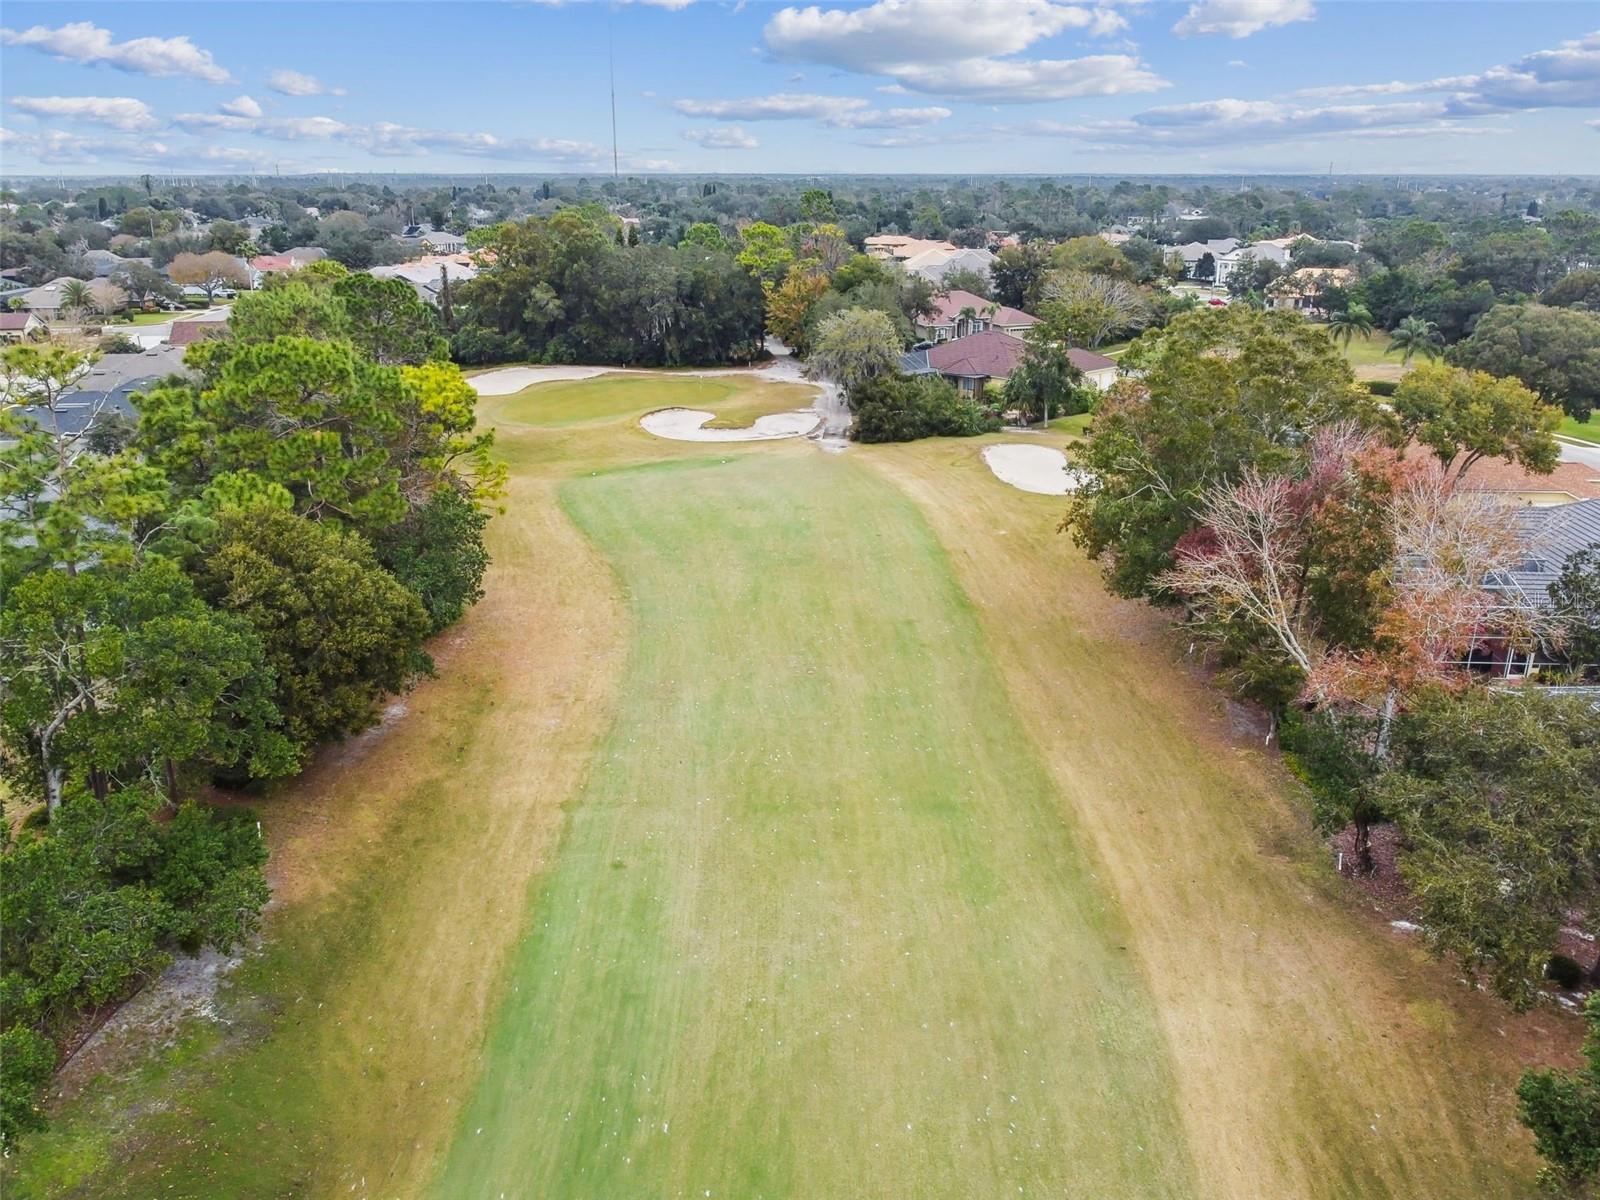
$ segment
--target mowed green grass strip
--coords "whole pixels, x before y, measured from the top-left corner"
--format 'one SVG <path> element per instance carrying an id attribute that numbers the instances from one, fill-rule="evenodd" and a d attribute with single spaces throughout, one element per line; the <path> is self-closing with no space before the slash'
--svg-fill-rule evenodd
<path id="1" fill-rule="evenodd" d="M 711 410 L 718 415 L 710 424 L 716 427 L 748 426 L 758 415 L 811 406 L 816 390 L 801 384 L 774 384 L 742 375 L 723 376 L 649 375 L 620 372 L 584 380 L 539 383 L 505 398 L 496 420 L 542 427 L 601 423 L 662 408 L 677 407 Z"/>
<path id="2" fill-rule="evenodd" d="M 1191 1197 L 1194 1189 L 1165 1049 L 1116 912 L 1011 712 L 972 611 L 928 525 L 897 489 L 855 463 L 791 448 L 607 472 L 565 484 L 562 503 L 618 572 L 635 633 L 617 719 L 570 816 L 482 1054 L 482 1072 L 432 1192 L 439 1197 Z"/>

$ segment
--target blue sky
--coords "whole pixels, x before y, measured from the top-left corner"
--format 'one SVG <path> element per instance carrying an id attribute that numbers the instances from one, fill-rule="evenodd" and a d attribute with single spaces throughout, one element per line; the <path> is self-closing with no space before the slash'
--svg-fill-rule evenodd
<path id="1" fill-rule="evenodd" d="M 957 172 L 1403 172 L 1600 173 L 1600 5 L 1589 3 L 1363 3 L 1356 0 L 1189 0 L 1175 4 L 1118 0 L 895 0 L 807 5 L 698 0 L 615 3 L 9 3 L 0 35 L 0 166 L 7 174 L 246 171 L 598 171 L 610 168 L 607 39 L 613 47 L 623 170 Z"/>

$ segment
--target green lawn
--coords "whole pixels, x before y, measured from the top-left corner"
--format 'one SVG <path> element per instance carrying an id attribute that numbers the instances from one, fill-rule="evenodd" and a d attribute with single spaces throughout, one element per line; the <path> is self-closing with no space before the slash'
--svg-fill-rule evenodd
<path id="1" fill-rule="evenodd" d="M 565 485 L 563 504 L 618 572 L 637 626 L 617 721 L 573 810 L 483 1057 L 483 1071 L 433 1194 L 439 1196 L 1190 1196 L 1194 1190 L 1160 1035 L 1120 917 L 1063 817 L 1038 759 L 1015 735 L 1015 718 L 940 544 L 901 493 L 857 464 L 838 458 L 749 455 L 608 472 Z"/>
<path id="2" fill-rule="evenodd" d="M 1592 414 L 1589 421 L 1581 423 L 1570 417 L 1564 417 L 1556 432 L 1561 435 L 1579 440 L 1600 444 L 1600 418 Z"/>
<path id="3" fill-rule="evenodd" d="M 177 319 L 181 319 L 184 315 L 165 312 L 138 312 L 127 315 L 125 323 L 136 326 L 141 326 L 161 324 Z"/>
<path id="4" fill-rule="evenodd" d="M 1053 430 L 1064 432 L 1078 436 L 1084 436 L 1087 432 L 1093 417 L 1092 413 L 1085 412 L 1051 420 L 1049 427 Z"/>
<path id="5" fill-rule="evenodd" d="M 718 414 L 711 427 L 747 427 L 757 416 L 810 405 L 814 392 L 806 386 L 787 384 L 776 385 L 741 376 L 705 377 L 619 373 L 586 380 L 537 384 L 507 398 L 501 418 L 522 425 L 550 427 L 603 423 L 621 417 L 643 414 L 656 408 L 679 407 L 704 409 Z"/>

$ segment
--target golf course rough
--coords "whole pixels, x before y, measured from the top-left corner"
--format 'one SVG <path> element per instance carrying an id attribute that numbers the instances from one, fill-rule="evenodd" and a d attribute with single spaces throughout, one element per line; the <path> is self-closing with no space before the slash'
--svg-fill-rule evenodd
<path id="1" fill-rule="evenodd" d="M 1013 720 L 972 611 L 924 519 L 891 484 L 845 459 L 787 454 L 647 465 L 570 481 L 561 503 L 619 575 L 636 629 L 618 713 L 530 908 L 530 924 L 433 1195 L 605 1197 L 1029 1196 L 1190 1197 L 1194 1189 L 1166 1056 L 1145 984 L 1126 952 L 1122 924 Z"/>

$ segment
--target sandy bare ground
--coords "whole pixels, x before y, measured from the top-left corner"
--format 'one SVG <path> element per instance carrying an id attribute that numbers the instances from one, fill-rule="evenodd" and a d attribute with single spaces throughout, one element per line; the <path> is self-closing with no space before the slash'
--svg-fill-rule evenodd
<path id="1" fill-rule="evenodd" d="M 716 415 L 708 411 L 669 407 L 647 414 L 639 422 L 647 432 L 666 439 L 684 441 L 722 442 L 768 440 L 801 436 L 812 432 L 822 422 L 819 413 L 812 408 L 758 417 L 750 427 L 729 429 L 711 429 L 701 428 Z"/>
<path id="2" fill-rule="evenodd" d="M 985 462 L 995 476 L 1007 484 L 1027 492 L 1050 495 L 1066 495 L 1081 484 L 1081 473 L 1069 468 L 1065 454 L 1057 449 L 1043 446 L 1018 444 L 999 444 L 985 447 L 982 453 Z"/>
<path id="3" fill-rule="evenodd" d="M 472 387 L 482 396 L 500 396 L 513 394 L 535 384 L 551 382 L 584 380 L 604 374 L 617 372 L 618 368 L 587 366 L 515 366 L 486 372 L 468 379 Z"/>

